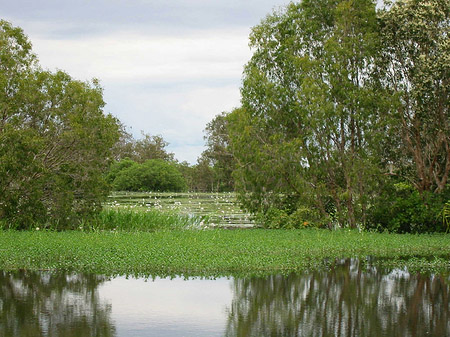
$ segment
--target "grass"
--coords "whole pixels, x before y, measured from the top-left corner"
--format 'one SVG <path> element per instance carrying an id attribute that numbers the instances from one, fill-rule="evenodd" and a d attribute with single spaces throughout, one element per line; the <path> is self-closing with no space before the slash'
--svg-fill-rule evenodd
<path id="1" fill-rule="evenodd" d="M 106 207 L 92 219 L 77 225 L 75 229 L 83 231 L 103 231 L 107 230 L 114 231 L 140 231 L 144 232 L 191 229 L 199 229 L 204 227 L 209 221 L 208 216 L 204 216 L 192 214 L 184 214 L 169 210 L 163 211 L 156 209 L 138 209 L 129 207 L 115 208 Z M 50 223 L 45 224 L 30 224 L 27 230 L 57 230 L 58 226 Z M 14 230 L 18 227 L 0 220 L 0 230 Z"/>
<path id="2" fill-rule="evenodd" d="M 99 231 L 103 230 L 122 231 L 140 231 L 145 232 L 158 231 L 177 230 L 199 228 L 208 220 L 206 216 L 181 214 L 173 211 L 160 211 L 156 209 L 137 210 L 129 208 L 114 209 L 106 208 L 99 213 L 94 219 L 79 229 Z"/>
<path id="3" fill-rule="evenodd" d="M 162 276 L 175 275 L 215 277 L 222 276 L 265 275 L 277 273 L 285 274 L 307 269 L 315 269 L 325 267 L 337 259 L 354 257 L 369 262 L 368 257 L 375 257 L 379 264 L 391 268 L 407 268 L 411 271 L 448 273 L 450 269 L 450 235 L 441 234 L 425 235 L 405 235 L 370 233 L 346 230 L 333 231 L 308 229 L 302 230 L 229 230 L 215 229 L 209 230 L 134 232 L 100 231 L 94 232 L 72 231 L 68 232 L 38 231 L 0 231 L 0 269 L 8 271 L 21 269 L 34 270 L 58 270 L 99 273 L 109 275 Z"/>

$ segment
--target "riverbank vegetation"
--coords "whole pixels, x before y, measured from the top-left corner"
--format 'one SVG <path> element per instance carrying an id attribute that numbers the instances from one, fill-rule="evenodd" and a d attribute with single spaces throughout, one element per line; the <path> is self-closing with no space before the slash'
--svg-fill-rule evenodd
<path id="1" fill-rule="evenodd" d="M 111 162 L 112 150 L 120 135 L 118 121 L 112 116 L 103 112 L 104 103 L 102 90 L 97 80 L 86 82 L 75 80 L 63 71 L 51 72 L 42 69 L 31 49 L 31 44 L 20 28 L 14 27 L 9 23 L 0 19 L 0 219 L 15 224 L 20 228 L 26 228 L 31 223 L 42 223 L 51 222 L 57 224 L 61 229 L 75 227 L 79 222 L 84 221 L 100 211 L 102 202 L 109 193 L 109 188 L 105 181 L 104 176 Z"/>
<path id="2" fill-rule="evenodd" d="M 257 222 L 268 228 L 300 229 L 309 227 L 335 229 L 345 228 L 410 233 L 444 232 L 449 230 L 448 207 L 450 196 L 450 169 L 449 56 L 450 8 L 447 0 L 398 0 L 377 9 L 375 0 L 302 0 L 272 13 L 251 30 L 250 40 L 253 56 L 245 67 L 241 91 L 241 107 L 219 114 L 206 127 L 206 149 L 195 164 L 179 163 L 168 149 L 163 137 L 142 133 L 142 139 L 135 140 L 117 119 L 105 113 L 102 89 L 98 81 L 80 82 L 61 71 L 49 72 L 40 67 L 30 42 L 21 29 L 0 20 L 0 218 L 3 228 L 25 229 L 38 227 L 65 230 L 88 226 L 99 230 L 122 227 L 102 224 L 98 217 L 133 217 L 124 211 L 113 213 L 102 209 L 111 190 L 146 191 L 235 191 L 242 208 L 256 216 Z"/>
<path id="3" fill-rule="evenodd" d="M 292 3 L 285 8 L 266 17 L 261 24 L 253 28 L 250 38 L 253 55 L 244 72 L 241 106 L 225 116 L 227 134 L 221 139 L 227 141 L 227 151 L 232 154 L 230 161 L 240 202 L 249 210 L 259 215 L 268 228 L 299 227 L 305 223 L 327 228 L 344 227 L 374 229 L 405 233 L 449 230 L 441 217 L 445 204 L 450 198 L 449 174 L 450 170 L 449 55 L 450 9 L 448 1 L 400 0 L 377 10 L 375 2 L 368 0 L 348 1 L 321 0 Z"/>
<path id="4" fill-rule="evenodd" d="M 181 229 L 195 229 L 203 227 L 206 221 L 206 217 L 198 215 L 185 214 L 178 212 L 168 210 L 164 211 L 157 209 L 127 207 L 125 208 L 105 208 L 91 217 L 86 221 L 82 221 L 78 223 L 78 227 L 71 229 L 92 232 L 108 230 L 113 231 L 138 231 L 142 232 L 165 231 Z M 18 229 L 31 231 L 38 230 L 43 230 L 58 231 L 61 227 L 58 223 L 52 222 L 30 222 L 27 227 L 19 223 L 0 221 L 0 230 L 16 230 Z"/>
<path id="5" fill-rule="evenodd" d="M 411 271 L 434 272 L 449 272 L 450 236 L 440 234 L 427 235 L 395 234 L 385 234 L 344 230 L 331 231 L 314 229 L 298 230 L 230 230 L 216 229 L 210 230 L 161 231 L 152 233 L 107 231 L 87 232 L 80 231 L 60 232 L 38 230 L 21 232 L 15 231 L 0 231 L 0 270 L 63 270 L 81 272 L 91 272 L 109 275 L 119 274 L 164 276 L 171 275 L 201 276 L 262 275 L 278 273 L 286 274 L 306 269 L 328 267 L 337 259 L 353 257 L 358 258 L 369 266 L 372 261 L 391 268 L 407 268 Z"/>

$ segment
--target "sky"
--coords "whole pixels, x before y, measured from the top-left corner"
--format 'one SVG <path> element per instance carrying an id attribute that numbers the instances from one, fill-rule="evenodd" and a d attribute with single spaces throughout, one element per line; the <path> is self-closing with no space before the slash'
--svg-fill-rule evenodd
<path id="1" fill-rule="evenodd" d="M 143 132 L 153 135 L 160 135 L 169 143 L 168 150 L 174 153 L 176 159 L 194 164 L 204 148 L 204 128 L 215 116 L 223 111 L 229 111 L 240 105 L 240 90 L 243 68 L 252 55 L 248 45 L 248 38 L 252 27 L 258 24 L 267 14 L 288 4 L 288 0 L 79 0 L 0 0 L 0 18 L 22 28 L 31 41 L 42 67 L 53 71 L 59 69 L 66 71 L 75 79 L 85 81 L 95 78 L 99 79 L 104 90 L 105 112 L 116 116 L 137 139 Z"/>

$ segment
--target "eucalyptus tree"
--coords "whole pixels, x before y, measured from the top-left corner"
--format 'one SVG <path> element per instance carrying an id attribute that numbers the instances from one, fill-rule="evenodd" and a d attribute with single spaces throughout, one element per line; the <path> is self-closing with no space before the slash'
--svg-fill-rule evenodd
<path id="1" fill-rule="evenodd" d="M 390 149 L 389 163 L 393 166 L 393 173 L 408 181 L 420 192 L 428 191 L 441 194 L 448 185 L 450 170 L 450 121 L 449 104 L 450 74 L 450 2 L 446 0 L 398 0 L 380 12 L 381 33 L 383 40 L 383 56 L 380 63 L 380 68 L 383 72 L 383 83 L 391 95 L 393 104 L 390 111 L 392 136 L 387 144 Z"/>
<path id="2" fill-rule="evenodd" d="M 87 82 L 76 81 L 67 74 L 61 71 L 54 73 L 42 70 L 39 66 L 36 56 L 32 53 L 31 44 L 20 28 L 14 27 L 6 21 L 0 21 L 0 219 L 20 227 L 27 227 L 36 222 L 53 222 L 61 228 L 74 225 L 100 208 L 102 197 L 109 192 L 103 177 L 111 158 L 111 148 L 119 138 L 119 127 L 116 119 L 103 113 L 104 102 L 102 96 L 102 90 L 97 81 Z"/>
<path id="3" fill-rule="evenodd" d="M 151 135 L 147 133 L 141 132 L 141 139 L 136 139 L 128 132 L 126 130 L 125 126 L 121 125 L 121 136 L 119 141 L 114 148 L 114 156 L 117 161 L 125 159 L 130 159 L 137 162 L 142 163 L 148 160 L 155 159 L 160 159 L 171 162 L 175 160 L 174 153 L 168 152 L 166 148 L 170 144 L 160 135 Z"/>
<path id="4" fill-rule="evenodd" d="M 214 183 L 216 191 L 234 191 L 234 183 L 232 175 L 234 167 L 234 162 L 232 153 L 230 152 L 229 145 L 230 142 L 228 128 L 228 112 L 223 112 L 217 115 L 206 125 L 204 138 L 206 142 L 206 150 L 202 153 L 201 158 L 209 162 L 213 168 L 214 174 Z"/>
<path id="5" fill-rule="evenodd" d="M 242 109 L 238 110 L 230 117 L 232 121 L 231 134 L 232 149 L 237 161 L 236 183 L 242 192 L 240 198 L 251 211 L 264 212 L 273 207 L 285 209 L 288 214 L 300 212 L 299 217 L 312 217 L 316 221 L 330 224 L 333 217 L 337 222 L 355 227 L 359 223 L 364 222 L 368 200 L 376 187 L 378 167 L 376 159 L 379 124 L 383 106 L 380 92 L 372 85 L 371 76 L 379 51 L 379 40 L 375 3 L 369 0 L 305 0 L 296 4 L 292 3 L 283 10 L 268 16 L 251 32 L 250 45 L 255 52 L 245 69 L 242 91 Z"/>

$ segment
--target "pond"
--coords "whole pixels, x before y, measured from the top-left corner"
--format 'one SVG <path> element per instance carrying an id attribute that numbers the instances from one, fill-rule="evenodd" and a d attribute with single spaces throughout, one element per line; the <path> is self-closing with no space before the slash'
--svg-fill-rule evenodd
<path id="1" fill-rule="evenodd" d="M 251 215 L 240 208 L 237 202 L 235 193 L 230 192 L 214 193 L 198 193 L 194 192 L 178 193 L 146 192 L 113 192 L 108 198 L 105 206 L 116 209 L 121 208 L 131 208 L 137 211 L 155 208 L 165 211 L 176 211 L 176 213 L 208 217 L 208 222 L 212 227 L 216 226 L 223 227 L 238 227 L 243 228 L 256 226 Z"/>
<path id="2" fill-rule="evenodd" d="M 109 277 L 91 274 L 80 274 L 20 271 L 14 272 L 0 272 L 0 336 L 355 336 L 450 336 L 450 276 L 411 274 L 403 270 L 390 270 L 362 265 L 358 260 L 341 260 L 328 270 L 306 272 L 286 276 L 276 275 L 264 277 L 204 279 L 200 278 L 143 278 Z"/>

